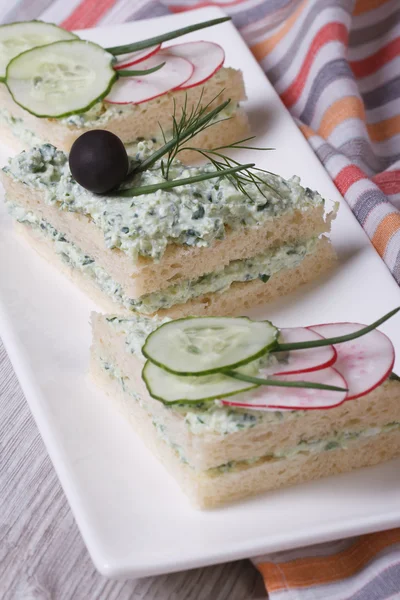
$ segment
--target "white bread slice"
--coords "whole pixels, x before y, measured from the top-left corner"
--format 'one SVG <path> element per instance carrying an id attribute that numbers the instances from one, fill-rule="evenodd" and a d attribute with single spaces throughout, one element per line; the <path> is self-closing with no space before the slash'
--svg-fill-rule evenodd
<path id="1" fill-rule="evenodd" d="M 263 226 L 245 227 L 241 230 L 228 231 L 224 240 L 216 241 L 209 247 L 201 247 L 170 244 L 159 263 L 141 256 L 135 264 L 127 254 L 118 249 L 109 249 L 105 247 L 103 233 L 87 216 L 75 212 L 61 211 L 54 205 L 45 204 L 43 192 L 25 185 L 13 179 L 4 172 L 0 172 L 1 177 L 8 199 L 43 219 L 65 235 L 68 240 L 78 246 L 86 254 L 90 256 L 117 282 L 121 284 L 127 296 L 134 300 L 145 294 L 160 290 L 180 281 L 197 278 L 209 272 L 220 270 L 234 260 L 240 260 L 264 253 L 268 249 L 281 244 L 307 240 L 330 231 L 331 223 L 336 213 L 331 213 L 325 217 L 323 205 L 292 211 L 264 222 Z"/>
<path id="2" fill-rule="evenodd" d="M 157 311 L 158 316 L 176 318 L 189 315 L 196 316 L 215 316 L 240 314 L 251 308 L 289 294 L 301 285 L 312 281 L 332 269 L 336 262 L 336 255 L 328 239 L 324 237 L 319 240 L 313 253 L 306 256 L 297 268 L 286 269 L 273 274 L 266 284 L 259 280 L 233 283 L 226 291 L 202 295 L 183 304 L 174 305 L 169 308 Z M 131 314 L 122 304 L 116 304 L 110 296 L 100 290 L 96 283 L 82 272 L 66 264 L 54 251 L 53 242 L 41 234 L 39 230 L 33 229 L 27 225 L 16 223 L 16 230 L 23 235 L 34 249 L 44 258 L 55 265 L 96 302 L 99 307 L 106 312 L 117 312 L 121 314 Z"/>
<path id="3" fill-rule="evenodd" d="M 27 112 L 14 102 L 5 85 L 0 84 L 0 109 L 5 109 L 12 117 L 22 120 L 25 128 L 44 142 L 48 141 L 59 149 L 68 152 L 76 138 L 86 131 L 93 129 L 106 129 L 118 135 L 124 143 L 134 142 L 139 138 L 150 139 L 155 136 L 160 137 L 160 124 L 167 133 L 171 126 L 171 117 L 176 105 L 176 114 L 179 115 L 186 98 L 188 111 L 197 104 L 201 97 L 201 105 L 205 106 L 211 102 L 210 109 L 231 98 L 232 107 L 246 99 L 243 79 L 241 71 L 230 68 L 222 68 L 204 84 L 186 90 L 170 92 L 162 96 L 138 105 L 124 105 L 119 113 L 108 120 L 91 121 L 81 126 L 66 123 L 59 119 L 51 119 L 39 118 Z M 247 136 L 249 131 L 248 120 L 243 110 L 239 109 L 233 118 L 209 129 L 194 139 L 199 147 L 214 147 L 231 143 Z M 29 147 L 28 139 L 15 138 L 16 144 L 13 140 L 12 129 L 3 118 L 1 127 L 4 132 L 8 132 L 6 141 L 18 149 Z M 182 160 L 190 162 L 196 154 L 188 152 L 182 154 Z"/>
<path id="4" fill-rule="evenodd" d="M 357 433 L 367 429 L 381 427 L 393 421 L 400 421 L 400 383 L 389 380 L 367 395 L 328 410 L 272 412 L 264 412 L 236 409 L 236 413 L 246 413 L 256 419 L 250 428 L 227 430 L 221 429 L 218 420 L 214 429 L 191 426 L 191 419 L 185 421 L 185 412 L 165 407 L 163 403 L 153 399 L 149 395 L 141 377 L 141 372 L 144 360 L 126 350 L 125 335 L 117 331 L 107 320 L 108 316 L 92 313 L 92 355 L 94 362 L 99 355 L 105 361 L 117 367 L 125 379 L 125 391 L 136 391 L 142 399 L 150 415 L 164 426 L 171 440 L 181 448 L 189 464 L 197 470 L 207 470 L 232 461 L 242 461 L 255 456 L 263 456 L 269 453 L 275 453 L 284 448 L 293 448 L 303 440 L 330 438 L 335 431 L 350 431 Z M 123 413 L 130 421 L 134 421 L 135 415 L 139 412 L 132 397 L 127 392 L 124 396 L 124 404 L 119 406 Z M 232 410 L 221 408 L 219 414 Z M 113 380 L 107 375 L 106 382 Z"/>
<path id="5" fill-rule="evenodd" d="M 132 403 L 131 396 L 124 392 L 116 380 L 109 377 L 95 358 L 91 360 L 91 374 L 93 381 L 108 394 L 117 407 L 129 421 L 137 433 L 175 479 L 196 508 L 206 509 L 282 487 L 306 482 L 320 478 L 347 472 L 363 467 L 371 466 L 391 459 L 400 455 L 400 429 L 380 433 L 372 437 L 361 437 L 347 443 L 346 447 L 319 452 L 310 452 L 304 451 L 288 458 L 266 458 L 252 464 L 244 464 L 240 467 L 223 473 L 198 471 L 183 463 L 172 448 L 159 437 L 147 413 L 140 407 L 139 403 Z M 380 401 L 386 403 L 386 387 L 381 387 Z M 390 386 L 396 389 L 397 399 L 400 394 L 400 384 L 391 381 Z M 399 408 L 395 414 L 399 417 Z"/>

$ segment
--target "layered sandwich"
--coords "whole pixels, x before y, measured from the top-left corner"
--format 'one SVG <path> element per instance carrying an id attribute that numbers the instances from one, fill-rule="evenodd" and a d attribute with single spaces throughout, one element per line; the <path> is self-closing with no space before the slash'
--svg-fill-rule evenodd
<path id="1" fill-rule="evenodd" d="M 230 105 L 218 118 L 218 126 L 199 133 L 195 141 L 198 147 L 210 148 L 223 145 L 245 136 L 248 131 L 248 119 L 240 104 L 246 97 L 241 71 L 224 66 L 225 56 L 223 48 L 217 44 L 206 41 L 180 43 L 163 47 L 161 42 L 179 37 L 191 31 L 223 22 L 228 19 L 216 19 L 132 44 L 105 49 L 97 45 L 80 40 L 77 36 L 54 25 L 37 21 L 17 23 L 0 27 L 0 43 L 3 53 L 0 59 L 0 131 L 2 141 L 18 150 L 49 142 L 61 150 L 69 151 L 74 141 L 84 132 L 95 129 L 104 129 L 117 134 L 127 146 L 130 153 L 135 154 L 138 141 L 151 140 L 154 145 L 160 145 L 173 136 L 171 115 L 185 106 L 189 112 L 200 103 L 210 111 L 216 106 L 216 96 L 220 102 L 230 99 Z M 195 155 L 188 150 L 181 154 L 181 161 L 191 161 Z"/>
<path id="2" fill-rule="evenodd" d="M 245 318 L 192 318 L 176 320 L 114 315 L 92 314 L 93 342 L 91 353 L 91 372 L 94 379 L 174 477 L 196 507 L 206 508 L 274 489 L 379 463 L 400 455 L 400 379 L 393 373 L 394 351 L 390 339 L 374 328 L 397 311 L 393 312 L 368 327 L 353 323 L 332 324 L 279 330 L 267 321 L 256 322 Z"/>
<path id="3" fill-rule="evenodd" d="M 285 295 L 325 273 L 335 264 L 335 253 L 327 236 L 334 214 L 326 215 L 324 200 L 318 192 L 302 187 L 297 176 L 287 180 L 273 174 L 252 170 L 253 165 L 221 164 L 214 161 L 199 166 L 187 167 L 174 158 L 160 163 L 158 151 L 154 152 L 147 143 L 141 142 L 129 177 L 119 189 L 103 194 L 90 191 L 73 178 L 70 165 L 74 162 L 87 187 L 96 166 L 85 168 L 84 157 L 94 153 L 87 152 L 85 136 L 81 137 L 83 148 L 79 147 L 72 162 L 65 153 L 48 144 L 23 152 L 10 160 L 2 175 L 9 210 L 19 230 L 40 253 L 59 267 L 90 295 L 103 310 L 110 312 L 167 316 L 240 314 L 247 309 Z M 101 168 L 95 179 L 96 186 L 102 177 L 107 179 L 119 170 L 123 156 L 119 160 L 117 147 L 110 152 L 111 161 L 118 161 L 114 169 Z M 101 154 L 99 132 L 91 132 L 89 143 Z"/>

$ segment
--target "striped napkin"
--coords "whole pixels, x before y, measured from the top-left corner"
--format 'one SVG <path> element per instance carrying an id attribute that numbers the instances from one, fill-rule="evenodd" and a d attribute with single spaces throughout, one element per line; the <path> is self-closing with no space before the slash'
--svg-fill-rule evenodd
<path id="1" fill-rule="evenodd" d="M 147 18 L 212 5 L 219 6 L 229 13 L 303 133 L 344 197 L 396 280 L 400 285 L 400 0 L 68 0 L 20 0 L 12 4 L 0 3 L 0 22 L 37 18 L 58 23 L 71 30 Z M 270 600 L 367 600 L 400 599 L 400 528 L 352 539 L 252 559 L 264 578 Z"/>
<path id="2" fill-rule="evenodd" d="M 257 558 L 253 560 L 264 578 L 269 595 L 270 600 L 367 600 L 400 599 L 400 529 L 361 536 L 357 539 L 328 543 Z"/>

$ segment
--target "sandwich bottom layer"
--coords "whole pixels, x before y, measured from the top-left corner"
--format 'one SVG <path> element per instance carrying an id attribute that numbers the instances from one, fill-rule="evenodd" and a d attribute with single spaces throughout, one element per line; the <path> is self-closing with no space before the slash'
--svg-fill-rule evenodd
<path id="1" fill-rule="evenodd" d="M 339 444 L 333 439 L 327 438 L 318 447 L 305 444 L 294 449 L 289 449 L 281 456 L 266 456 L 228 464 L 204 471 L 193 469 L 186 461 L 179 448 L 163 437 L 163 433 L 143 407 L 140 398 L 136 393 L 135 398 L 122 387 L 117 379 L 110 377 L 100 357 L 92 349 L 91 364 L 91 375 L 95 383 L 110 396 L 118 409 L 127 419 L 146 444 L 176 480 L 193 505 L 199 508 L 209 508 L 282 487 L 301 483 L 328 476 L 347 472 L 363 467 L 375 465 L 400 455 L 400 423 L 392 423 L 380 428 L 352 436 L 348 435 L 345 444 Z"/>
<path id="2" fill-rule="evenodd" d="M 125 293 L 121 285 L 113 280 L 103 268 L 48 223 L 9 201 L 10 212 L 17 221 L 17 228 L 43 257 L 54 263 L 106 311 L 127 313 L 136 312 L 148 315 L 155 314 L 176 318 L 188 315 L 197 316 L 210 315 L 239 314 L 245 310 L 287 294 L 296 289 L 300 285 L 311 281 L 330 269 L 336 261 L 335 253 L 328 239 L 324 237 L 291 244 L 286 244 L 251 258 L 232 262 L 223 270 L 206 275 L 194 280 L 183 281 L 157 292 L 144 295 L 137 299 L 131 299 Z"/>

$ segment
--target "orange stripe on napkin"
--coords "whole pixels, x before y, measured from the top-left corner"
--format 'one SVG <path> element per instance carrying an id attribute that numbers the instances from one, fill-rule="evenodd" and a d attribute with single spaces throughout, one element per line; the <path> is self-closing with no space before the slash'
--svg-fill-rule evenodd
<path id="1" fill-rule="evenodd" d="M 315 135 L 315 131 L 308 126 L 303 123 L 298 123 L 298 126 L 301 131 L 306 139 L 308 139 Z"/>
<path id="2" fill-rule="evenodd" d="M 384 4 L 388 2 L 390 0 L 357 0 L 353 13 L 354 17 L 361 14 L 375 9 Z"/>
<path id="3" fill-rule="evenodd" d="M 347 119 L 353 118 L 357 118 L 365 122 L 365 111 L 363 103 L 357 96 L 347 96 L 335 102 L 325 111 L 319 127 L 318 132 L 322 137 L 327 138 L 337 126 Z"/>
<path id="4" fill-rule="evenodd" d="M 392 137 L 400 132 L 400 115 L 397 115 L 382 121 L 375 123 L 367 125 L 369 135 L 372 141 L 376 142 L 380 142 Z"/>
<path id="5" fill-rule="evenodd" d="M 385 216 L 379 224 L 371 241 L 378 253 L 382 256 L 384 255 L 387 245 L 392 236 L 400 229 L 400 213 L 394 212 Z"/>
<path id="6" fill-rule="evenodd" d="M 400 543 L 400 528 L 393 530 L 366 535 L 359 539 L 347 549 L 334 555 L 302 558 L 284 563 L 275 563 L 267 562 L 256 564 L 264 578 L 269 593 L 292 588 L 303 588 L 335 582 L 352 576 L 379 553 L 386 548 L 396 543 Z"/>
<path id="7" fill-rule="evenodd" d="M 281 40 L 292 28 L 300 15 L 308 3 L 308 0 L 303 0 L 298 7 L 288 19 L 284 23 L 276 34 L 266 39 L 251 46 L 251 49 L 256 59 L 260 61 L 271 52 L 274 48 Z"/>

